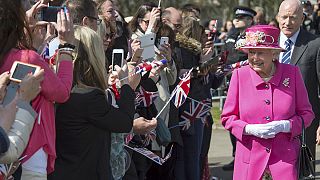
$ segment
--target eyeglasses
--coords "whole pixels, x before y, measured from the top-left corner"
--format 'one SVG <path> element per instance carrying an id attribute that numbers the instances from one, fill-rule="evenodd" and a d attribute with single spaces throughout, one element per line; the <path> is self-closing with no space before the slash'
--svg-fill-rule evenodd
<path id="1" fill-rule="evenodd" d="M 99 25 L 102 23 L 102 19 L 100 19 L 96 17 L 90 16 L 85 16 L 91 19 L 96 20 L 98 26 Z"/>
<path id="2" fill-rule="evenodd" d="M 145 24 L 149 24 L 149 22 L 151 21 L 142 19 L 141 22 L 142 20 Z"/>
<path id="3" fill-rule="evenodd" d="M 172 25 L 177 29 L 179 29 L 183 26 L 180 24 L 176 24 L 172 23 Z"/>

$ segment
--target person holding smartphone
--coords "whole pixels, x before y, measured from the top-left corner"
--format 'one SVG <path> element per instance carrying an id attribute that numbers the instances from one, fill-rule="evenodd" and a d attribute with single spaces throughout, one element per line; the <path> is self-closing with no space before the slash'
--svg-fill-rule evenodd
<path id="1" fill-rule="evenodd" d="M 111 179 L 110 155 L 111 139 L 111 132 L 120 133 L 130 132 L 133 124 L 135 89 L 140 81 L 140 75 L 132 76 L 126 81 L 121 81 L 120 96 L 118 100 L 119 108 L 115 108 L 106 101 L 106 97 L 105 90 L 107 89 L 106 70 L 104 66 L 105 60 L 102 41 L 99 35 L 90 28 L 81 26 L 76 26 L 75 31 L 75 36 L 78 42 L 75 54 L 73 85 L 70 98 L 64 103 L 59 104 L 56 110 L 56 130 L 57 136 L 56 140 L 57 148 L 57 158 L 55 166 L 55 171 L 49 175 L 49 180 L 71 179 L 84 180 L 91 179 L 100 180 Z M 120 79 L 128 76 L 128 72 L 125 65 L 123 69 L 116 66 Z"/>
<path id="2" fill-rule="evenodd" d="M 44 71 L 42 70 L 37 73 L 33 75 L 28 75 L 22 79 L 17 93 L 15 98 L 8 104 L 0 107 L 0 124 L 1 128 L 0 133 L 5 132 L 5 135 L 0 136 L 5 138 L 9 137 L 8 141 L 10 145 L 6 151 L 2 151 L 0 158 L 0 163 L 10 164 L 18 160 L 27 145 L 32 128 L 37 114 L 31 106 L 30 103 L 40 92 L 40 84 L 44 77 Z M 9 72 L 5 72 L 0 75 L 0 101 L 3 102 L 3 99 L 6 95 L 6 88 L 9 81 Z M 3 141 L 5 140 L 0 140 L 0 149 L 4 148 Z"/>
<path id="3" fill-rule="evenodd" d="M 38 114 L 37 118 L 37 122 L 34 126 L 31 134 L 29 142 L 22 156 L 26 156 L 22 161 L 22 179 L 47 179 L 47 174 L 53 171 L 56 156 L 55 143 L 55 122 L 54 103 L 60 103 L 64 102 L 69 98 L 73 76 L 72 71 L 73 67 L 72 62 L 73 57 L 72 54 L 74 39 L 72 19 L 69 13 L 62 10 L 57 13 L 57 28 L 59 43 L 61 44 L 58 55 L 59 61 L 59 67 L 56 74 L 50 69 L 48 65 L 37 53 L 32 50 L 31 38 L 29 27 L 30 21 L 26 21 L 26 16 L 22 8 L 20 1 L 0 1 L 0 13 L 0 23 L 3 24 L 0 28 L 0 36 L 3 37 L 0 43 L 0 72 L 8 71 L 11 67 L 14 61 L 19 61 L 40 66 L 45 71 L 44 79 L 41 84 L 41 92 L 32 102 L 32 106 Z M 11 17 L 17 17 L 13 21 Z"/>

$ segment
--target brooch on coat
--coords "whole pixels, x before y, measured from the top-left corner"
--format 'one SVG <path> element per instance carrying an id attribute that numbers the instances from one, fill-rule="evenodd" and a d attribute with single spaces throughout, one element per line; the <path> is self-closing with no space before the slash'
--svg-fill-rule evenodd
<path id="1" fill-rule="evenodd" d="M 282 83 L 285 87 L 289 87 L 290 81 L 289 83 L 290 78 L 285 78 Z"/>

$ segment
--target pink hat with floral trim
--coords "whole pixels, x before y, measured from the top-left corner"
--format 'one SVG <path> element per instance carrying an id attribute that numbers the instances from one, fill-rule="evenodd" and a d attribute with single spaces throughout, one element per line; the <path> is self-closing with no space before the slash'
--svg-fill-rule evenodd
<path id="1" fill-rule="evenodd" d="M 236 49 L 239 49 L 245 52 L 248 52 L 248 49 L 272 49 L 284 51 L 284 49 L 279 46 L 278 42 L 280 31 L 279 29 L 273 26 L 267 25 L 255 25 L 257 26 L 253 26 L 246 29 L 245 35 L 244 37 L 239 39 L 236 43 Z"/>

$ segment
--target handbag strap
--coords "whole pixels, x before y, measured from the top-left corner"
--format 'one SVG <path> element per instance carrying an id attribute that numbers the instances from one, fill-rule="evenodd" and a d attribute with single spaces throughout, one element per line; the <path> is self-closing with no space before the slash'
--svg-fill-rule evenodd
<path id="1" fill-rule="evenodd" d="M 302 121 L 302 126 L 301 141 L 302 147 L 306 146 L 306 142 L 305 131 L 305 127 L 304 120 L 302 116 L 300 116 L 300 117 Z"/>

